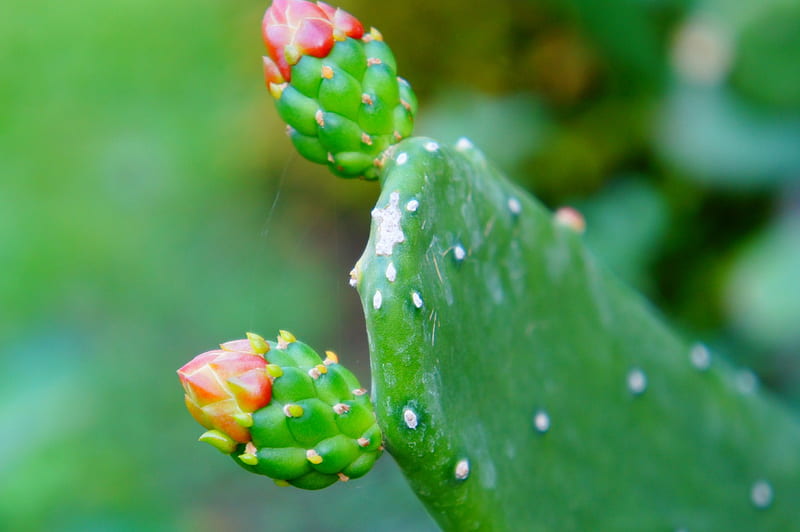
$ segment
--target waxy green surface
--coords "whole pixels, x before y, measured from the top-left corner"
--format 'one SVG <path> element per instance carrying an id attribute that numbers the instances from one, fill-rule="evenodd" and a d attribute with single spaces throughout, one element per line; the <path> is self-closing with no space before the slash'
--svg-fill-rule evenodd
<path id="1" fill-rule="evenodd" d="M 435 519 L 447 530 L 797 530 L 800 488 L 800 426 L 788 411 L 754 388 L 751 377 L 670 332 L 644 300 L 605 271 L 586 250 L 577 231 L 555 222 L 547 210 L 499 174 L 467 140 L 447 149 L 428 139 L 414 138 L 397 145 L 381 176 L 382 193 L 374 211 L 371 238 L 353 273 L 367 319 L 376 410 L 387 447 Z"/>

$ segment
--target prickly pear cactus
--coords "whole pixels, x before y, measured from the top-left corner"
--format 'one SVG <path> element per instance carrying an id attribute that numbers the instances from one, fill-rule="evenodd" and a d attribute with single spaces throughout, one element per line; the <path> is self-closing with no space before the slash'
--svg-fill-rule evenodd
<path id="1" fill-rule="evenodd" d="M 394 144 L 410 133 L 416 102 L 406 83 L 397 78 L 394 60 L 375 29 L 365 36 L 362 25 L 350 15 L 321 2 L 276 0 L 265 16 L 263 31 L 269 55 L 265 60 L 267 84 L 297 148 L 305 157 L 330 166 L 337 175 L 378 179 L 383 191 L 373 212 L 371 238 L 350 276 L 362 299 L 369 338 L 377 425 L 368 398 L 350 373 L 329 353 L 325 360 L 284 331 L 274 344 L 252 334 L 180 369 L 190 413 L 209 430 L 200 438 L 232 456 L 243 468 L 311 490 L 367 473 L 385 444 L 432 515 L 446 530 L 798 530 L 796 505 L 800 498 L 800 423 L 786 409 L 758 390 L 752 374 L 735 369 L 699 344 L 690 345 L 669 330 L 642 299 L 599 266 L 581 242 L 582 217 L 568 208 L 553 215 L 496 171 L 467 139 L 450 148 L 431 139 L 413 138 Z"/>
<path id="2" fill-rule="evenodd" d="M 582 220 L 571 210 L 552 216 L 531 197 L 501 176 L 465 138 L 452 149 L 429 139 L 413 138 L 398 145 L 381 178 L 382 193 L 374 211 L 370 240 L 351 277 L 362 298 L 369 338 L 376 410 L 388 449 L 441 527 L 451 530 L 798 530 L 796 503 L 800 498 L 800 425 L 786 410 L 752 388 L 751 374 L 738 372 L 700 345 L 691 346 L 669 331 L 642 299 L 603 270 L 581 243 Z"/>
<path id="3" fill-rule="evenodd" d="M 315 351 L 286 331 L 281 331 L 276 342 L 269 342 L 250 332 L 247 339 L 223 343 L 220 349 L 199 355 L 178 371 L 186 393 L 187 406 L 194 417 L 209 430 L 199 438 L 232 457 L 244 469 L 276 479 L 276 483 L 314 490 L 362 476 L 370 470 L 383 450 L 381 432 L 377 425 L 369 397 L 352 373 L 340 364 L 335 353 L 328 351 L 324 361 Z"/>

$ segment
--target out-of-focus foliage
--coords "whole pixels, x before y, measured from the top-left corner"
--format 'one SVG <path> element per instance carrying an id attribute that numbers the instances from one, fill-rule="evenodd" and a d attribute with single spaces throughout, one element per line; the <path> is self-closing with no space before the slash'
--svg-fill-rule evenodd
<path id="1" fill-rule="evenodd" d="M 358 230 L 353 236 L 337 221 L 338 207 L 294 194 L 307 168 L 292 156 L 261 81 L 259 20 L 265 6 L 255 2 L 232 8 L 222 2 L 87 1 L 47 5 L 17 2 L 4 6 L 0 24 L 2 64 L 0 131 L 0 353 L 0 412 L 3 428 L 0 451 L 0 530 L 236 530 L 258 527 L 270 520 L 274 530 L 412 529 L 431 525 L 389 460 L 366 480 L 317 496 L 281 489 L 262 479 L 251 479 L 215 450 L 196 441 L 202 430 L 186 413 L 175 370 L 195 354 L 252 329 L 270 337 L 281 327 L 301 333 L 316 345 L 333 348 L 366 379 L 359 302 L 346 285 L 348 264 L 358 250 Z M 357 511 L 363 504 L 382 513 Z"/>
<path id="2" fill-rule="evenodd" d="M 356 295 L 347 287 L 346 275 L 365 242 L 377 185 L 340 181 L 294 155 L 262 83 L 259 24 L 267 2 L 177 2 L 80 0 L 69 3 L 8 2 L 0 19 L 0 305 L 0 424 L 0 530 L 233 530 L 271 525 L 275 530 L 422 529 L 432 526 L 387 458 L 370 477 L 316 495 L 285 490 L 241 472 L 213 450 L 193 441 L 198 428 L 184 411 L 175 370 L 191 356 L 251 329 L 268 336 L 283 327 L 361 367 L 359 377 L 368 381 L 363 320 Z M 546 1 L 542 0 L 373 2 L 350 0 L 340 5 L 381 29 L 420 98 L 420 133 L 472 137 L 509 173 L 552 206 L 573 202 L 586 212 L 588 243 L 618 274 L 644 291 L 687 334 L 755 369 L 767 386 L 797 404 L 800 378 L 798 223 L 800 204 L 800 108 L 797 63 L 800 8 L 793 0 Z"/>

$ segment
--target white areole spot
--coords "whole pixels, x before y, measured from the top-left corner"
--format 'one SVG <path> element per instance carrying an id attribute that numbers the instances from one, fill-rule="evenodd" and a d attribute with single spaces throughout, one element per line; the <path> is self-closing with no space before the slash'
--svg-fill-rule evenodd
<path id="1" fill-rule="evenodd" d="M 408 154 L 404 152 L 398 155 L 396 159 L 397 165 L 403 165 L 407 163 L 408 159 Z"/>
<path id="2" fill-rule="evenodd" d="M 349 276 L 350 276 L 349 282 L 350 286 L 355 288 L 357 286 L 358 282 L 358 277 L 357 273 L 356 268 L 353 268 L 350 272 Z"/>
<path id="3" fill-rule="evenodd" d="M 522 208 L 520 203 L 518 199 L 514 197 L 512 197 L 508 199 L 508 207 L 511 212 L 516 215 L 520 213 Z"/>
<path id="4" fill-rule="evenodd" d="M 773 490 L 770 484 L 764 480 L 759 480 L 751 487 L 751 502 L 758 508 L 766 508 L 773 502 Z"/>
<path id="5" fill-rule="evenodd" d="M 470 465 L 468 459 L 462 459 L 456 464 L 454 472 L 455 474 L 455 478 L 459 480 L 464 480 L 468 478 L 470 471 Z"/>
<path id="6" fill-rule="evenodd" d="M 690 355 L 690 361 L 695 368 L 701 371 L 705 371 L 710 367 L 711 361 L 711 354 L 705 345 L 701 343 L 697 343 L 691 348 Z"/>
<path id="7" fill-rule="evenodd" d="M 454 256 L 456 260 L 461 261 L 466 257 L 466 252 L 462 246 L 458 245 L 454 247 Z"/>
<path id="8" fill-rule="evenodd" d="M 647 385 L 647 380 L 646 376 L 642 370 L 634 367 L 627 375 L 627 384 L 630 392 L 635 395 L 639 395 L 645 392 Z"/>
<path id="9" fill-rule="evenodd" d="M 413 292 L 411 298 L 412 296 L 412 301 L 415 307 L 419 309 L 420 308 L 422 308 L 423 304 L 423 300 L 418 292 Z"/>
<path id="10" fill-rule="evenodd" d="M 405 423 L 407 427 L 413 430 L 417 428 L 418 424 L 418 420 L 417 416 L 415 412 L 409 408 L 405 408 L 403 412 L 403 418 Z"/>
<path id="11" fill-rule="evenodd" d="M 407 203 L 405 209 L 409 212 L 416 212 L 419 206 L 419 204 L 418 200 L 414 199 L 412 199 Z"/>
<path id="12" fill-rule="evenodd" d="M 385 274 L 387 279 L 387 280 L 391 282 L 395 282 L 397 277 L 397 271 L 393 263 L 391 261 L 387 267 Z"/>
<path id="13" fill-rule="evenodd" d="M 434 152 L 438 150 L 440 148 L 439 147 L 438 143 L 432 141 L 425 144 L 425 149 L 430 152 Z"/>
<path id="14" fill-rule="evenodd" d="M 377 222 L 377 236 L 375 246 L 375 255 L 392 256 L 394 245 L 406 241 L 400 224 L 401 214 L 399 207 L 399 193 L 395 191 L 391 193 L 389 203 L 382 209 L 375 208 L 372 212 L 372 218 Z"/>
<path id="15" fill-rule="evenodd" d="M 473 145 L 471 141 L 465 137 L 460 137 L 462 138 L 459 138 L 456 144 L 456 149 L 460 151 L 470 150 L 473 146 Z"/>
<path id="16" fill-rule="evenodd" d="M 381 308 L 383 299 L 382 294 L 380 290 L 376 290 L 376 291 L 373 297 L 373 307 L 375 310 L 379 310 Z"/>
<path id="17" fill-rule="evenodd" d="M 540 410 L 536 412 L 533 420 L 534 426 L 537 431 L 541 433 L 545 433 L 549 430 L 551 422 L 549 415 L 544 410 Z"/>

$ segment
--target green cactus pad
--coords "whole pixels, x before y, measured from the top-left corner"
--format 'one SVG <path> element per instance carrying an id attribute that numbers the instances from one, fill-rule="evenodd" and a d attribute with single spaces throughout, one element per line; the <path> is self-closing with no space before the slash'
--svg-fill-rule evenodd
<path id="1" fill-rule="evenodd" d="M 417 107 L 416 99 L 409 84 L 397 76 L 397 64 L 391 51 L 385 43 L 371 35 L 364 40 L 348 39 L 336 42 L 328 56 L 322 59 L 305 55 L 292 68 L 291 80 L 282 90 L 276 104 L 279 114 L 290 127 L 287 133 L 302 156 L 314 162 L 328 165 L 334 174 L 343 177 L 361 177 L 367 179 L 377 179 L 382 161 L 382 155 L 388 147 L 411 134 Z"/>
<path id="2" fill-rule="evenodd" d="M 287 340 L 288 335 L 277 343 L 269 342 L 270 349 L 265 355 L 269 363 L 267 371 L 272 378 L 272 399 L 269 405 L 256 411 L 250 429 L 256 459 L 253 464 L 245 462 L 240 456 L 248 451 L 248 446 L 239 445 L 233 455 L 234 460 L 247 470 L 305 489 L 321 489 L 341 480 L 360 477 L 367 473 L 382 452 L 382 438 L 370 400 L 354 375 L 340 364 L 332 352 L 324 361 L 312 348 L 301 342 Z"/>
<path id="3" fill-rule="evenodd" d="M 596 263 L 573 228 L 555 221 L 548 211 L 489 166 L 482 154 L 464 139 L 453 149 L 419 137 L 398 144 L 381 177 L 382 194 L 373 213 L 372 236 L 353 273 L 366 315 L 378 417 L 387 447 L 434 518 L 447 530 L 796 530 L 800 482 L 800 426 L 796 418 L 769 397 L 743 385 L 742 372 L 713 356 L 709 367 L 692 353 L 703 350 L 672 334 L 644 302 Z"/>

